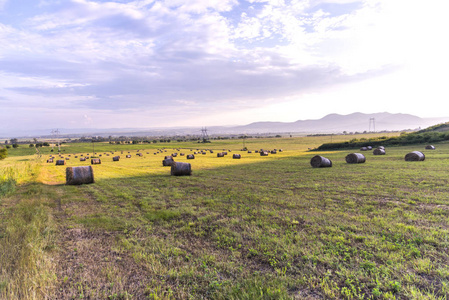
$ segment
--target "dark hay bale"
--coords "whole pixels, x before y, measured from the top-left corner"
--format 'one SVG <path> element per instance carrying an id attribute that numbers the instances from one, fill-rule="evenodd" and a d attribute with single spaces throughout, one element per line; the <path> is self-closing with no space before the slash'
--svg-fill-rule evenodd
<path id="1" fill-rule="evenodd" d="M 432 145 L 428 145 L 424 148 L 427 150 L 435 150 L 435 147 Z"/>
<path id="2" fill-rule="evenodd" d="M 214 151 L 212 150 L 208 151 L 211 153 L 214 153 Z"/>
<path id="3" fill-rule="evenodd" d="M 246 152 L 250 154 L 253 152 L 251 151 Z"/>
<path id="4" fill-rule="evenodd" d="M 174 162 L 171 166 L 171 175 L 174 176 L 189 176 L 192 174 L 191 165 L 190 163 L 178 162 Z"/>
<path id="5" fill-rule="evenodd" d="M 185 157 L 188 159 L 195 159 L 195 156 L 192 154 L 190 154 Z"/>
<path id="6" fill-rule="evenodd" d="M 180 156 L 185 156 L 185 153 L 180 153 Z"/>
<path id="7" fill-rule="evenodd" d="M 114 156 L 113 159 L 113 161 L 119 161 L 120 160 L 120 156 Z"/>
<path id="8" fill-rule="evenodd" d="M 93 170 L 92 166 L 82 166 L 78 167 L 67 167 L 66 170 L 66 184 L 69 185 L 77 185 L 94 183 L 94 179 Z"/>
<path id="9" fill-rule="evenodd" d="M 277 154 L 277 151 L 276 150 L 272 150 L 271 153 L 272 154 Z"/>
<path id="10" fill-rule="evenodd" d="M 222 151 L 221 153 L 217 153 L 217 157 L 224 157 L 224 153 Z"/>
<path id="11" fill-rule="evenodd" d="M 131 155 L 129 154 L 125 156 L 127 157 L 125 158 L 131 158 Z"/>
<path id="12" fill-rule="evenodd" d="M 228 152 L 225 151 L 221 153 L 225 154 L 223 155 L 228 155 Z"/>
<path id="13" fill-rule="evenodd" d="M 255 150 L 255 153 L 259 153 L 259 150 Z"/>
<path id="14" fill-rule="evenodd" d="M 86 161 L 86 158 L 85 157 L 81 157 L 80 160 L 81 161 Z"/>
<path id="15" fill-rule="evenodd" d="M 319 155 L 313 156 L 310 162 L 311 166 L 315 168 L 328 167 L 332 167 L 332 161 L 329 159 Z"/>
<path id="16" fill-rule="evenodd" d="M 425 156 L 422 152 L 418 151 L 413 151 L 405 155 L 405 161 L 423 161 L 425 160 Z"/>
<path id="17" fill-rule="evenodd" d="M 268 151 L 260 151 L 259 154 L 260 152 L 260 156 L 268 156 L 269 155 Z"/>
<path id="18" fill-rule="evenodd" d="M 240 159 L 241 158 L 241 154 L 233 154 L 233 159 Z"/>
<path id="19" fill-rule="evenodd" d="M 348 154 L 345 159 L 346 159 L 346 162 L 351 164 L 364 163 L 365 163 L 366 159 L 364 155 L 359 153 L 350 153 L 352 154 Z"/>
<path id="20" fill-rule="evenodd" d="M 53 158 L 49 158 L 51 159 L 47 159 L 47 163 L 53 163 Z"/>
<path id="21" fill-rule="evenodd" d="M 56 160 L 55 166 L 56 165 L 65 165 L 66 163 L 66 161 L 64 160 Z"/>
<path id="22" fill-rule="evenodd" d="M 174 153 L 173 152 L 172 157 L 177 157 L 178 155 L 178 153 Z"/>
<path id="23" fill-rule="evenodd" d="M 360 151 L 366 151 L 369 149 L 366 147 L 362 147 L 361 146 Z"/>
<path id="24" fill-rule="evenodd" d="M 373 151 L 373 155 L 385 155 L 386 153 L 385 149 L 377 148 L 374 150 Z"/>
<path id="25" fill-rule="evenodd" d="M 279 152 L 283 152 L 283 149 L 279 149 Z"/>
<path id="26" fill-rule="evenodd" d="M 173 158 L 171 157 L 167 158 L 162 161 L 163 166 L 172 166 L 172 165 L 174 162 Z"/>
<path id="27" fill-rule="evenodd" d="M 98 158 L 95 158 L 91 159 L 91 164 L 101 164 L 101 160 Z"/>
<path id="28" fill-rule="evenodd" d="M 68 157 L 64 159 L 69 160 L 71 159 Z"/>

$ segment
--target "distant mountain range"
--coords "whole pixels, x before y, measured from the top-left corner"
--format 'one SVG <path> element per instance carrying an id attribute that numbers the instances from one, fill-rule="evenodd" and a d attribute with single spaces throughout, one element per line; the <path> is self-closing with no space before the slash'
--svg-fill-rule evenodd
<path id="1" fill-rule="evenodd" d="M 409 129 L 413 130 L 422 128 L 449 121 L 449 117 L 443 118 L 422 118 L 408 114 L 393 114 L 386 112 L 382 113 L 365 114 L 361 113 L 353 113 L 348 115 L 330 114 L 320 119 L 314 120 L 300 120 L 293 122 L 259 122 L 253 123 L 243 126 L 228 128 L 229 133 L 231 129 L 234 132 L 257 133 L 295 132 L 311 134 L 316 133 L 340 133 L 345 132 L 384 131 L 396 131 Z"/>
<path id="2" fill-rule="evenodd" d="M 324 134 L 350 132 L 383 131 L 417 130 L 441 123 L 448 122 L 449 117 L 441 118 L 422 118 L 408 114 L 393 114 L 385 112 L 372 114 L 354 113 L 348 115 L 330 114 L 320 119 L 312 120 L 300 120 L 293 122 L 257 122 L 246 125 L 234 126 L 213 126 L 207 128 L 209 135 L 238 134 L 277 134 L 281 133 L 318 134 Z M 75 129 L 59 129 L 60 133 L 60 137 L 69 137 L 74 138 L 84 136 L 161 136 L 192 135 L 201 136 L 201 130 L 197 127 L 185 127 L 181 128 L 156 128 L 146 129 L 142 128 L 102 129 L 83 128 Z M 43 130 L 31 130 L 24 132 L 0 133 L 5 138 L 38 137 L 50 137 L 51 128 Z"/>

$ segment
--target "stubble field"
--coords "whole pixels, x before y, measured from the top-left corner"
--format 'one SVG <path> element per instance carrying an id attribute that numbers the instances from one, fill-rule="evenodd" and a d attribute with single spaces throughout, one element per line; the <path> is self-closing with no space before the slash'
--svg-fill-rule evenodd
<path id="1" fill-rule="evenodd" d="M 385 156 L 374 156 L 371 151 L 364 152 L 366 164 L 346 164 L 345 155 L 360 151 L 312 152 L 306 151 L 328 141 L 331 137 L 303 137 L 299 138 L 247 139 L 244 145 L 254 153 L 241 152 L 242 140 L 215 141 L 209 144 L 170 143 L 143 145 L 125 145 L 95 144 L 95 150 L 102 160 L 102 165 L 94 165 L 95 184 L 76 186 L 65 185 L 65 167 L 90 165 L 90 160 L 81 163 L 75 155 L 92 155 L 92 144 L 65 144 L 62 148 L 64 158 L 71 156 L 64 167 L 46 163 L 51 148 L 44 148 L 42 158 L 37 158 L 32 149 L 10 149 L 8 158 L 0 162 L 0 295 L 2 299 L 302 299 L 445 299 L 449 293 L 449 186 L 449 144 L 439 143 L 434 150 L 424 150 L 424 145 L 387 148 Z M 180 155 L 174 160 L 192 163 L 193 176 L 170 176 L 170 168 L 161 166 L 163 157 L 175 152 L 188 154 L 207 147 L 215 152 L 195 155 L 194 161 Z M 332 160 L 333 168 L 312 168 L 309 161 L 316 153 Z M 420 162 L 405 162 L 404 155 L 413 150 L 424 151 L 427 160 Z M 264 157 L 253 151 L 261 148 L 271 150 L 276 148 L 284 151 Z M 216 153 L 231 150 L 226 157 L 218 158 Z M 346 140 L 346 136 L 334 136 L 333 141 Z M 242 159 L 231 159 L 234 153 L 242 154 Z M 121 155 L 120 162 L 111 161 L 114 155 Z"/>

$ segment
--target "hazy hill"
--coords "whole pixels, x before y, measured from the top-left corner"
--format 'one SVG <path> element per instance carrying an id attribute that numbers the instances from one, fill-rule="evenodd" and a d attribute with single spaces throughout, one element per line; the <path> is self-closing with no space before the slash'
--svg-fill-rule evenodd
<path id="1" fill-rule="evenodd" d="M 360 113 L 353 113 L 348 115 L 330 114 L 320 119 L 314 120 L 299 120 L 295 122 L 258 122 L 243 126 L 233 127 L 232 130 L 236 132 L 291 132 L 316 133 L 336 133 L 345 131 L 350 132 L 361 132 L 371 130 L 381 131 L 386 130 L 395 131 L 393 130 L 415 129 L 424 128 L 439 123 L 448 121 L 449 118 L 437 118 L 427 119 L 407 114 L 393 114 L 385 112 L 383 113 L 366 114 Z M 374 126 L 371 122 L 371 129 L 370 127 L 370 119 L 374 117 Z"/>
<path id="2" fill-rule="evenodd" d="M 308 120 L 300 120 L 293 122 L 257 122 L 246 125 L 234 126 L 217 126 L 207 127 L 209 135 L 234 134 L 299 133 L 307 134 L 326 133 L 359 132 L 370 131 L 396 131 L 409 129 L 416 130 L 449 121 L 449 117 L 443 118 L 421 118 L 413 115 L 405 114 L 378 113 L 366 114 L 357 112 L 348 115 L 332 114 L 327 115 L 320 119 Z M 199 127 L 190 127 L 176 128 L 122 128 L 100 129 L 87 128 L 69 129 L 60 128 L 60 137 L 66 137 L 95 136 L 164 136 L 187 135 L 201 136 L 201 131 Z M 35 130 L 31 129 L 26 131 L 6 132 L 0 131 L 0 135 L 5 138 L 34 137 L 41 137 L 50 136 L 51 129 Z M 375 129 L 372 123 L 370 129 L 370 119 L 374 118 Z"/>

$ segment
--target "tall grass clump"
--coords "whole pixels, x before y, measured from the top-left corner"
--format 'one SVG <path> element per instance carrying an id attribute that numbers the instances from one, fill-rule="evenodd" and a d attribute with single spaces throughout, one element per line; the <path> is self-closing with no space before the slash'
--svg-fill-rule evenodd
<path id="1" fill-rule="evenodd" d="M 53 266 L 53 262 L 50 258 L 50 252 L 55 246 L 55 225 L 47 208 L 36 200 L 29 200 L 19 203 L 17 206 L 6 211 L 4 219 L 9 221 L 0 228 L 0 299 L 43 299 L 48 292 L 47 291 L 52 285 L 54 279 Z"/>

